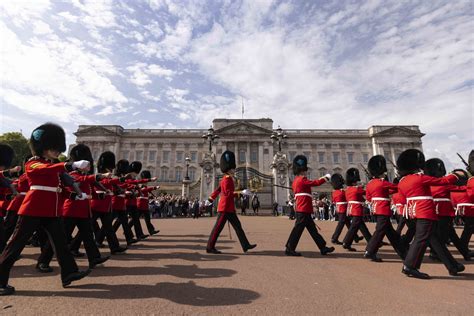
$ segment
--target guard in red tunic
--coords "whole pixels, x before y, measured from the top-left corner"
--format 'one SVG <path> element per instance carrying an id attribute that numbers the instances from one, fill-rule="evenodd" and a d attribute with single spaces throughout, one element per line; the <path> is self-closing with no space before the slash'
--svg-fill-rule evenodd
<path id="1" fill-rule="evenodd" d="M 100 218 L 102 225 L 102 231 L 106 238 L 111 254 L 116 254 L 126 252 L 126 247 L 121 247 L 115 232 L 112 227 L 112 199 L 114 188 L 117 185 L 121 183 L 126 179 L 122 178 L 116 177 L 114 178 L 103 178 L 100 182 L 106 189 L 106 191 L 95 190 L 93 193 L 93 198 L 91 201 L 92 219 L 96 240 L 99 240 L 100 229 L 96 221 Z M 109 151 L 106 151 L 100 155 L 97 166 L 98 173 L 112 173 L 115 167 L 115 154 Z"/>
<path id="2" fill-rule="evenodd" d="M 435 233 L 442 244 L 447 244 L 449 239 L 452 242 L 465 259 L 469 260 L 470 258 L 467 247 L 464 246 L 456 232 L 453 225 L 455 214 L 454 208 L 450 198 L 450 193 L 456 191 L 461 192 L 466 191 L 466 186 L 458 186 L 456 185 L 431 186 L 430 189 L 435 205 L 436 214 L 438 215 L 438 221 Z M 426 161 L 425 174 L 433 177 L 440 178 L 446 175 L 446 171 L 445 166 L 442 160 L 437 158 L 433 158 Z M 439 260 L 432 250 L 430 253 L 430 258 L 437 260 Z M 458 182 L 465 179 L 467 183 L 467 174 L 463 177 L 459 177 Z"/>
<path id="3" fill-rule="evenodd" d="M 398 185 L 399 192 L 407 198 L 407 208 L 410 216 L 416 219 L 416 232 L 405 259 L 402 271 L 406 275 L 422 279 L 430 279 L 429 275 L 419 271 L 428 243 L 448 269 L 450 275 L 456 275 L 465 269 L 463 265 L 458 263 L 448 251 L 445 244 L 442 244 L 434 233 L 438 218 L 430 188 L 431 186 L 440 185 L 448 185 L 456 183 L 458 177 L 454 174 L 450 174 L 441 178 L 437 178 L 425 175 L 422 170 L 425 166 L 425 159 L 423 153 L 416 149 L 408 149 L 400 154 L 397 160 L 397 167 L 402 177 Z"/>
<path id="4" fill-rule="evenodd" d="M 359 229 L 368 243 L 372 237 L 364 221 L 364 210 L 365 198 L 364 200 L 365 191 L 362 186 L 358 185 L 360 178 L 360 174 L 358 168 L 351 168 L 346 171 L 346 179 L 347 187 L 345 191 L 348 204 L 348 215 L 352 216 L 351 225 L 343 241 L 343 248 L 352 251 L 356 251 L 356 249 L 352 247 L 352 243 Z"/>
<path id="5" fill-rule="evenodd" d="M 159 230 L 156 230 L 151 222 L 151 219 L 149 205 L 149 200 L 150 196 L 154 190 L 158 190 L 159 186 L 154 186 L 148 187 L 144 183 L 140 189 L 140 196 L 137 197 L 137 203 L 138 211 L 143 214 L 148 231 L 150 235 L 158 234 Z M 151 174 L 149 170 L 143 170 L 140 174 L 141 179 L 152 179 Z"/>
<path id="6" fill-rule="evenodd" d="M 25 168 L 30 188 L 18 212 L 19 219 L 11 240 L 0 257 L 0 295 L 12 295 L 16 289 L 8 285 L 10 270 L 32 235 L 37 229 L 42 228 L 48 233 L 49 239 L 54 246 L 58 262 L 61 268 L 61 277 L 63 286 L 68 286 L 71 282 L 81 279 L 87 275 L 89 271 L 79 271 L 74 259 L 70 253 L 66 243 L 66 239 L 59 220 L 59 212 L 57 203 L 59 191 L 59 173 L 76 169 L 86 169 L 89 165 L 89 161 L 80 161 L 72 163 L 60 163 L 52 164 L 52 160 L 57 159 L 60 153 L 65 151 L 66 147 L 64 130 L 58 125 L 47 123 L 36 128 L 32 133 L 30 140 L 31 151 L 34 156 L 26 164 Z"/>
<path id="7" fill-rule="evenodd" d="M 140 194 L 138 184 L 144 182 L 140 180 L 129 179 L 127 180 L 128 186 L 126 192 L 126 207 L 127 211 L 130 216 L 129 226 L 132 227 L 133 226 L 135 231 L 135 235 L 138 240 L 146 239 L 149 235 L 144 234 L 143 229 L 141 225 L 140 218 L 140 214 L 137 207 L 137 198 Z M 129 172 L 134 179 L 140 172 L 142 168 L 142 163 L 139 161 L 133 161 L 130 165 Z"/>
<path id="8" fill-rule="evenodd" d="M 390 243 L 399 256 L 404 260 L 407 249 L 403 247 L 400 241 L 400 235 L 396 233 L 391 223 L 391 219 L 392 211 L 390 207 L 390 194 L 397 192 L 397 185 L 390 182 L 385 179 L 387 170 L 385 157 L 379 155 L 371 157 L 368 163 L 368 170 L 372 178 L 366 186 L 366 198 L 372 205 L 372 211 L 376 218 L 376 225 L 375 230 L 366 248 L 364 257 L 375 262 L 380 262 L 383 260 L 376 255 L 386 235 Z"/>
<path id="9" fill-rule="evenodd" d="M 292 184 L 292 188 L 296 199 L 296 206 L 295 210 L 296 214 L 296 218 L 295 225 L 291 232 L 286 245 L 285 255 L 290 256 L 301 256 L 301 253 L 295 251 L 300 238 L 305 228 L 307 229 L 319 249 L 321 254 L 325 255 L 334 251 L 335 247 L 327 247 L 324 238 L 319 234 L 316 226 L 311 216 L 313 212 L 312 201 L 311 187 L 319 186 L 330 180 L 331 176 L 328 174 L 321 178 L 316 180 L 310 180 L 306 177 L 308 168 L 307 165 L 307 158 L 303 155 L 296 155 L 293 161 L 293 172 L 295 176 Z"/>
<path id="10" fill-rule="evenodd" d="M 347 216 L 347 201 L 345 196 L 344 183 L 344 179 L 342 175 L 336 173 L 331 176 L 330 182 L 333 187 L 332 196 L 332 201 L 335 206 L 338 217 L 338 223 L 334 232 L 330 241 L 334 244 L 341 245 L 343 243 L 338 240 L 344 226 L 345 225 L 349 230 L 350 224 L 350 220 Z"/>
<path id="11" fill-rule="evenodd" d="M 474 233 L 474 171 L 474 150 L 472 150 L 469 155 L 467 171 L 472 175 L 468 180 L 466 186 L 467 190 L 466 191 L 468 199 L 467 205 L 461 205 L 460 209 L 463 213 L 464 224 L 464 228 L 463 232 L 461 236 L 461 242 L 466 246 L 468 246 L 473 233 Z M 470 251 L 469 256 L 474 258 L 474 253 Z"/>
<path id="12" fill-rule="evenodd" d="M 0 144 L 0 214 L 0 251 L 2 251 L 5 246 L 8 239 L 6 238 L 5 234 L 3 218 L 10 202 L 14 198 L 13 193 L 10 189 L 11 183 L 8 179 L 13 175 L 15 170 L 10 170 L 8 169 L 10 166 L 14 157 L 14 151 L 9 145 L 5 144 Z"/>
<path id="13" fill-rule="evenodd" d="M 221 252 L 214 247 L 220 234 L 225 225 L 227 219 L 233 227 L 238 237 L 243 250 L 245 252 L 256 247 L 256 244 L 250 244 L 242 227 L 241 223 L 236 214 L 235 207 L 234 198 L 238 198 L 240 194 L 234 191 L 234 183 L 233 176 L 236 168 L 235 157 L 234 153 L 230 151 L 225 151 L 222 155 L 220 161 L 220 169 L 224 175 L 220 182 L 219 187 L 213 192 L 209 198 L 208 203 L 212 203 L 219 195 L 220 197 L 217 209 L 218 211 L 216 222 L 211 232 L 206 249 L 207 253 L 220 254 Z M 252 193 L 248 190 L 243 190 L 242 194 L 249 195 Z"/>

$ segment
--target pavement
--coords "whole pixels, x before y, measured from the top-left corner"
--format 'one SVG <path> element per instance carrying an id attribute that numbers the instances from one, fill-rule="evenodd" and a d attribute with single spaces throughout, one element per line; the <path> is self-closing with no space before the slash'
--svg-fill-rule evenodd
<path id="1" fill-rule="evenodd" d="M 420 280 L 407 277 L 401 273 L 402 263 L 390 246 L 384 246 L 379 253 L 384 262 L 374 263 L 362 258 L 365 241 L 355 245 L 357 252 L 348 252 L 338 246 L 333 254 L 323 257 L 306 230 L 303 234 L 297 250 L 303 252 L 303 257 L 285 257 L 283 249 L 294 222 L 285 217 L 255 216 L 239 216 L 251 243 L 257 243 L 258 247 L 244 254 L 232 229 L 232 239 L 226 226 L 216 246 L 224 253 L 220 255 L 206 254 L 205 249 L 208 236 L 216 218 L 201 218 L 197 220 L 183 218 L 154 220 L 154 224 L 162 232 L 135 245 L 122 255 L 115 255 L 102 266 L 98 267 L 86 278 L 65 289 L 61 285 L 57 263 L 53 262 L 54 273 L 40 274 L 33 269 L 40 249 L 27 247 L 11 272 L 10 284 L 16 287 L 16 296 L 0 297 L 0 314 L 25 315 L 144 315 L 320 315 L 401 315 L 471 315 L 474 307 L 474 262 L 465 262 L 456 250 L 450 247 L 458 260 L 466 265 L 466 271 L 457 277 L 451 277 L 443 265 L 426 257 L 420 270 L 433 276 L 431 280 Z M 336 222 L 317 221 L 323 235 L 328 242 L 336 224 Z M 88 259 L 78 259 L 78 264 L 86 269 Z M 368 223 L 369 230 L 374 231 L 374 224 Z M 108 254 L 108 249 L 100 249 L 104 254 Z"/>

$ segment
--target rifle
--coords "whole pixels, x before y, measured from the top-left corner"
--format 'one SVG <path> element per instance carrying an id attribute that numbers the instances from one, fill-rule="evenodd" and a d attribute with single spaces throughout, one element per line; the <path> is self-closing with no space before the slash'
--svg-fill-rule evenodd
<path id="1" fill-rule="evenodd" d="M 359 165 L 362 167 L 368 179 L 371 179 L 371 176 L 369 172 L 365 167 L 366 166 L 364 166 L 360 163 Z"/>
<path id="2" fill-rule="evenodd" d="M 274 186 L 288 189 L 292 190 L 292 188 L 290 187 L 279 185 L 275 184 L 271 185 Z"/>
<path id="3" fill-rule="evenodd" d="M 469 165 L 459 153 L 457 153 L 458 156 L 461 160 L 467 169 L 469 166 Z"/>
<path id="4" fill-rule="evenodd" d="M 392 165 L 396 172 L 396 177 L 400 176 L 399 175 L 399 171 L 397 166 L 396 165 L 392 160 L 387 158 L 387 159 L 391 165 Z"/>

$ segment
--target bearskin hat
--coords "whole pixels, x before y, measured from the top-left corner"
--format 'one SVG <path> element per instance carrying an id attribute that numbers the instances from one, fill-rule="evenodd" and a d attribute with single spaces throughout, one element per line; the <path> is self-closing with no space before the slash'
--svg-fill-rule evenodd
<path id="1" fill-rule="evenodd" d="M 361 180 L 359 170 L 356 168 L 349 168 L 346 172 L 346 183 L 349 185 L 353 185 L 357 183 L 357 182 Z"/>
<path id="2" fill-rule="evenodd" d="M 404 176 L 408 174 L 416 172 L 420 169 L 424 169 L 425 163 L 425 159 L 424 155 L 420 150 L 416 149 L 408 149 L 401 153 L 397 160 L 396 165 L 397 163 L 397 168 L 401 176 Z"/>
<path id="3" fill-rule="evenodd" d="M 221 155 L 220 162 L 220 168 L 222 173 L 225 173 L 232 169 L 236 169 L 235 154 L 231 151 L 227 150 Z"/>
<path id="4" fill-rule="evenodd" d="M 60 126 L 53 123 L 46 123 L 34 129 L 31 135 L 29 143 L 30 143 L 30 148 L 33 154 L 34 155 L 41 156 L 45 150 L 56 150 L 62 153 L 66 150 L 65 131 Z"/>
<path id="5" fill-rule="evenodd" d="M 469 177 L 468 173 L 465 170 L 461 169 L 456 169 L 452 171 L 458 173 L 462 173 L 462 176 L 460 176 L 457 174 L 458 179 L 456 183 L 454 184 L 457 186 L 463 186 L 467 185 L 467 184 Z"/>
<path id="6" fill-rule="evenodd" d="M 439 178 L 440 177 L 444 177 L 442 176 L 446 175 L 446 171 L 445 166 L 442 160 L 437 158 L 433 158 L 426 161 L 424 171 L 427 175 Z"/>
<path id="7" fill-rule="evenodd" d="M 141 171 L 140 175 L 141 179 L 148 179 L 152 178 L 151 176 L 151 172 L 148 170 L 144 170 L 142 171 Z"/>
<path id="8" fill-rule="evenodd" d="M 134 162 L 130 163 L 129 172 L 135 172 L 133 173 L 139 174 L 142 168 L 142 163 L 139 161 L 132 161 Z"/>
<path id="9" fill-rule="evenodd" d="M 14 157 L 14 150 L 9 145 L 5 144 L 0 144 L 0 166 L 5 168 L 9 168 L 11 164 Z"/>
<path id="10" fill-rule="evenodd" d="M 122 159 L 118 161 L 116 165 L 116 174 L 119 175 L 124 175 L 128 173 L 129 171 L 129 164 L 128 160 L 124 159 Z"/>
<path id="11" fill-rule="evenodd" d="M 471 151 L 468 158 L 468 165 L 469 165 L 468 167 L 472 175 L 473 173 L 474 175 L 474 150 L 471 150 Z"/>
<path id="12" fill-rule="evenodd" d="M 89 147 L 87 145 L 83 144 L 78 144 L 71 149 L 70 156 L 70 160 L 74 162 L 74 161 L 85 160 L 89 161 L 90 165 L 90 168 L 89 173 L 93 173 L 94 165 L 92 154 Z"/>
<path id="13" fill-rule="evenodd" d="M 342 189 L 344 185 L 344 179 L 342 175 L 337 173 L 336 173 L 332 175 L 330 181 L 331 184 L 335 190 Z"/>
<path id="14" fill-rule="evenodd" d="M 296 175 L 300 174 L 301 172 L 306 171 L 308 170 L 307 163 L 307 157 L 303 155 L 298 155 L 294 157 L 292 166 L 293 170 L 293 174 Z"/>
<path id="15" fill-rule="evenodd" d="M 98 160 L 97 167 L 99 173 L 106 173 L 108 169 L 109 170 L 113 170 L 115 167 L 115 155 L 113 152 L 107 151 L 103 153 L 102 153 L 99 158 Z"/>
<path id="16" fill-rule="evenodd" d="M 385 158 L 381 155 L 378 155 L 371 157 L 369 161 L 368 162 L 368 170 L 371 176 L 374 177 L 378 177 L 382 175 L 386 172 L 387 172 L 386 162 Z"/>

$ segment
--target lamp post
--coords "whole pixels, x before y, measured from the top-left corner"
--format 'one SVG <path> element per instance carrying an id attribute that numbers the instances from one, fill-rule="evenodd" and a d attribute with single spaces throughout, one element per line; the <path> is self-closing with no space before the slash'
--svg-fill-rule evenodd
<path id="1" fill-rule="evenodd" d="M 207 139 L 207 140 L 209 143 L 209 152 L 212 152 L 212 144 L 216 138 L 217 139 L 221 137 L 219 136 L 214 133 L 214 128 L 213 130 L 212 126 L 211 126 L 206 134 L 202 135 L 202 138 Z"/>
<path id="2" fill-rule="evenodd" d="M 189 186 L 191 182 L 188 171 L 189 171 L 189 166 L 191 159 L 188 157 L 185 158 L 186 170 L 186 174 L 182 182 L 182 196 L 186 198 L 188 198 L 189 194 Z"/>
<path id="3" fill-rule="evenodd" d="M 281 147 L 283 140 L 283 139 L 287 139 L 288 137 L 283 131 L 279 125 L 278 128 L 279 129 L 274 130 L 271 136 L 270 137 L 272 140 L 272 142 L 277 142 L 278 144 L 278 152 L 281 152 L 282 148 Z"/>
<path id="4" fill-rule="evenodd" d="M 189 175 L 189 166 L 191 161 L 192 160 L 188 157 L 185 158 L 186 168 L 186 174 L 184 179 L 186 180 L 190 180 Z"/>

